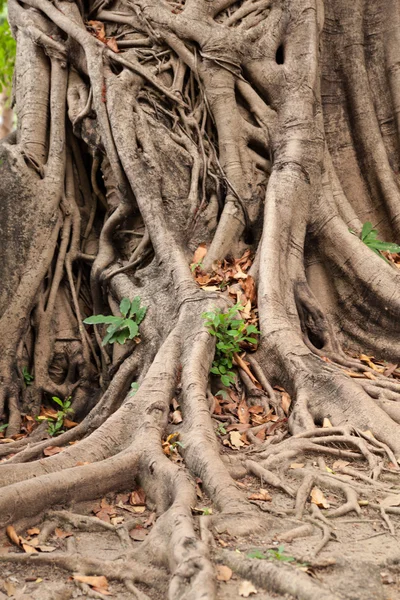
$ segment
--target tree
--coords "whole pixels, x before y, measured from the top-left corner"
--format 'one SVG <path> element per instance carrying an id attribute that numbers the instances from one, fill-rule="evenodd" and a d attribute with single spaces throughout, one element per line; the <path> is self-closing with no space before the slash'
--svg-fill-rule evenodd
<path id="1" fill-rule="evenodd" d="M 214 598 L 212 569 L 205 545 L 195 531 L 191 508 L 197 503 L 193 478 L 198 477 L 219 512 L 215 519 L 245 530 L 263 524 L 262 513 L 243 496 L 230 474 L 237 469 L 255 473 L 274 486 L 277 481 L 258 459 L 275 464 L 308 450 L 338 454 L 357 448 L 377 477 L 382 451 L 394 464 L 400 455 L 399 383 L 390 374 L 400 359 L 398 273 L 395 255 L 381 251 L 398 249 L 380 244 L 369 222 L 377 225 L 382 238 L 400 242 L 399 142 L 400 124 L 400 14 L 397 1 L 247 0 L 132 1 L 125 3 L 9 0 L 9 18 L 16 41 L 15 96 L 18 130 L 0 145 L 0 196 L 2 200 L 0 328 L 2 343 L 0 409 L 9 437 L 19 434 L 22 414 L 36 415 L 50 397 L 70 398 L 78 426 L 60 435 L 57 442 L 65 451 L 41 461 L 42 451 L 53 443 L 42 424 L 30 436 L 0 447 L 3 458 L 13 453 L 0 468 L 0 523 L 4 526 L 65 501 L 90 499 L 140 482 L 160 515 L 141 556 L 153 556 L 171 569 L 170 598 Z M 210 284 L 215 263 L 229 257 L 241 258 L 247 249 L 255 256 L 249 273 L 257 288 L 260 341 L 255 353 L 235 358 L 236 385 L 267 407 L 276 406 L 277 384 L 293 398 L 288 427 L 294 436 L 277 445 L 265 446 L 255 461 L 221 457 L 209 405 L 221 383 L 217 374 L 209 384 L 215 336 L 210 335 L 202 313 L 227 312 L 231 299 Z M 140 327 L 140 341 L 101 346 L 104 330 L 86 328 L 82 321 L 90 315 L 119 314 L 119 302 L 139 296 L 148 312 Z M 184 418 L 178 429 L 185 471 L 162 452 L 172 398 L 177 397 Z M 279 579 L 282 592 L 298 589 L 301 597 L 314 597 L 299 574 L 299 580 Z M 154 573 L 130 564 L 133 578 L 150 581 Z M 193 252 L 203 243 L 208 251 L 190 270 Z M 379 368 L 365 353 L 394 364 Z M 324 418 L 332 422 L 333 429 L 318 429 Z M 24 386 L 23 369 L 35 379 Z M 140 385 L 134 396 L 129 389 L 132 381 Z M 352 496 L 345 509 L 358 509 Z"/>

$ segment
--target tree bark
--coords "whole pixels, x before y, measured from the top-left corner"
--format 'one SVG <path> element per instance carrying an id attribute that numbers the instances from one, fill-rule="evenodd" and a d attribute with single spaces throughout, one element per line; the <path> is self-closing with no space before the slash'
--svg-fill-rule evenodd
<path id="1" fill-rule="evenodd" d="M 9 19 L 17 42 L 15 81 L 17 132 L 0 144 L 1 254 L 0 329 L 0 416 L 7 425 L 7 437 L 19 436 L 22 413 L 36 416 L 51 397 L 70 398 L 79 425 L 58 437 L 57 445 L 66 445 L 64 452 L 42 460 L 42 451 L 53 442 L 40 427 L 31 436 L 0 447 L 1 526 L 35 515 L 66 499 L 88 499 L 141 482 L 159 517 L 143 553 L 171 571 L 169 598 L 215 598 L 212 569 L 205 541 L 198 539 L 191 510 L 196 502 L 194 479 L 200 478 L 223 524 L 233 519 L 244 531 L 262 523 L 259 510 L 245 498 L 231 475 L 235 466 L 247 473 L 242 461 L 222 457 L 210 406 L 216 379 L 209 380 L 215 345 L 201 317 L 205 311 L 227 310 L 232 301 L 227 292 L 200 287 L 189 264 L 199 244 L 208 246 L 200 271 L 212 275 L 224 261 L 251 252 L 261 336 L 257 351 L 248 358 L 251 370 L 270 406 L 276 404 L 274 385 L 285 389 L 293 401 L 288 423 L 298 452 L 321 446 L 316 431 L 326 417 L 344 440 L 377 469 L 370 446 L 396 460 L 400 459 L 399 383 L 358 359 L 361 352 L 396 364 L 400 359 L 400 276 L 395 255 L 378 256 L 360 238 L 363 223 L 371 221 L 385 240 L 400 243 L 400 9 L 397 0 L 244 0 L 188 0 L 180 2 L 138 0 L 128 3 L 9 0 Z M 104 330 L 84 327 L 83 318 L 97 314 L 119 315 L 120 300 L 138 296 L 149 311 L 140 327 L 140 344 L 101 345 Z M 167 417 L 173 397 L 178 399 L 184 422 L 179 427 L 185 471 L 163 454 L 162 442 L 171 429 Z M 299 597 L 314 598 L 321 590 L 298 579 L 289 590 L 280 579 L 279 592 L 299 590 Z M 236 387 L 248 390 L 251 380 L 238 362 Z M 132 397 L 130 383 L 140 383 L 139 391 Z M 32 374 L 33 382 L 24 382 L 23 370 Z M 375 437 L 363 443 L 362 436 L 367 430 Z M 275 577 L 259 572 L 255 578 Z"/>

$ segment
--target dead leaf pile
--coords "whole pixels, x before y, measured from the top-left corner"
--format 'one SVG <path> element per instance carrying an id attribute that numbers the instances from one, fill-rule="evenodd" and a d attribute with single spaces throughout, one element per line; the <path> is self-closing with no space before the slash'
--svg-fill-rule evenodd
<path id="1" fill-rule="evenodd" d="M 191 267 L 195 279 L 201 288 L 207 291 L 218 291 L 232 299 L 235 303 L 239 303 L 245 308 L 241 313 L 242 317 L 252 324 L 258 326 L 258 318 L 256 304 L 256 286 L 253 278 L 248 272 L 253 262 L 253 258 L 250 249 L 246 250 L 241 258 L 237 259 L 226 259 L 214 263 L 212 273 L 204 273 L 201 267 L 201 263 L 207 252 L 206 246 L 202 243 L 194 253 L 193 260 Z"/>
<path id="2" fill-rule="evenodd" d="M 54 546 L 52 546 L 38 543 L 37 535 L 41 531 L 37 528 L 32 528 L 27 531 L 27 537 L 25 538 L 17 534 L 15 528 L 11 525 L 6 528 L 6 533 L 11 542 L 26 553 L 52 552 L 58 549 Z"/>

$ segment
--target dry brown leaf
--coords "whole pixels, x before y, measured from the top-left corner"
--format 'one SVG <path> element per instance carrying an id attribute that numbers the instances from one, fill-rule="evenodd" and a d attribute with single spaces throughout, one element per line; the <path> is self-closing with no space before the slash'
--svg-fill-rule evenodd
<path id="1" fill-rule="evenodd" d="M 172 414 L 172 421 L 174 424 L 178 424 L 182 422 L 182 415 L 180 411 L 181 410 L 175 410 Z"/>
<path id="2" fill-rule="evenodd" d="M 73 579 L 79 582 L 84 583 L 92 587 L 95 587 L 102 591 L 101 593 L 108 589 L 108 579 L 104 576 L 87 576 L 76 574 L 78 575 L 73 575 Z"/>
<path id="3" fill-rule="evenodd" d="M 222 565 L 218 565 L 216 568 L 217 573 L 216 577 L 218 581 L 226 582 L 230 580 L 232 576 L 232 571 L 228 566 Z"/>
<path id="4" fill-rule="evenodd" d="M 87 22 L 90 27 L 94 32 L 96 38 L 103 42 L 106 42 L 105 28 L 103 22 L 99 21 L 92 20 Z"/>
<path id="5" fill-rule="evenodd" d="M 229 433 L 230 441 L 230 442 L 232 446 L 238 449 L 244 446 L 244 442 L 242 441 L 240 432 L 238 431 L 233 431 Z"/>
<path id="6" fill-rule="evenodd" d="M 377 378 L 376 376 L 369 372 L 364 372 L 363 375 L 367 378 L 371 380 L 376 380 Z"/>
<path id="7" fill-rule="evenodd" d="M 24 542 L 21 539 L 21 543 L 20 546 L 24 551 L 26 553 L 38 553 L 38 551 L 36 548 L 29 544 Z"/>
<path id="8" fill-rule="evenodd" d="M 341 459 L 339 459 L 333 463 L 332 468 L 335 472 L 335 470 L 340 470 L 340 469 L 349 465 L 350 463 Z"/>
<path id="9" fill-rule="evenodd" d="M 57 548 L 53 546 L 43 545 L 37 545 L 39 546 L 35 546 L 36 550 L 39 550 L 40 552 L 47 553 L 53 552 L 58 549 Z"/>
<path id="10" fill-rule="evenodd" d="M 64 447 L 50 446 L 49 446 L 43 450 L 43 454 L 48 457 L 55 455 L 61 452 L 65 449 Z"/>
<path id="11" fill-rule="evenodd" d="M 363 354 L 361 354 L 359 358 L 360 358 L 361 361 L 366 363 L 371 368 L 375 371 L 379 373 L 383 373 L 385 369 L 374 364 L 371 359 L 375 358 L 373 356 L 369 357 Z"/>
<path id="12" fill-rule="evenodd" d="M 303 463 L 294 463 L 296 462 L 290 464 L 290 466 L 291 469 L 299 469 L 304 467 L 306 465 Z"/>
<path id="13" fill-rule="evenodd" d="M 247 580 L 243 580 L 239 587 L 239 595 L 246 598 L 253 594 L 257 594 L 257 590 L 251 582 Z"/>
<path id="14" fill-rule="evenodd" d="M 194 254 L 192 263 L 195 264 L 201 263 L 207 253 L 207 248 L 205 243 L 199 245 Z"/>
<path id="15" fill-rule="evenodd" d="M 138 490 L 134 490 L 131 494 L 129 500 L 130 504 L 134 506 L 145 506 L 146 504 L 146 497 L 145 493 L 143 489 L 139 488 Z"/>
<path id="16" fill-rule="evenodd" d="M 281 406 L 285 414 L 288 415 L 291 403 L 291 399 L 289 395 L 286 391 L 282 391 L 284 392 L 281 392 Z"/>
<path id="17" fill-rule="evenodd" d="M 118 53 L 119 53 L 119 49 L 115 37 L 108 38 L 106 43 L 107 45 L 113 52 Z"/>
<path id="18" fill-rule="evenodd" d="M 11 542 L 18 546 L 20 546 L 20 537 L 17 533 L 15 529 L 12 525 L 6 527 L 6 533 Z"/>
<path id="19" fill-rule="evenodd" d="M 371 431 L 370 430 L 366 430 L 362 432 L 365 435 L 371 437 L 375 439 L 375 437 Z"/>
<path id="20" fill-rule="evenodd" d="M 247 298 L 251 303 L 253 306 L 256 302 L 256 288 L 254 280 L 252 276 L 248 275 L 246 279 L 241 282 L 241 285 L 244 292 Z"/>
<path id="21" fill-rule="evenodd" d="M 6 592 L 8 597 L 11 597 L 16 595 L 16 588 L 12 582 L 7 580 L 6 579 L 3 583 L 3 586 Z"/>
<path id="22" fill-rule="evenodd" d="M 143 528 L 134 528 L 136 529 L 132 529 L 129 533 L 131 538 L 135 541 L 144 541 L 149 532 L 149 531 Z"/>
<path id="23" fill-rule="evenodd" d="M 320 508 L 329 508 L 330 506 L 323 493 L 319 488 L 315 487 L 314 487 L 311 492 L 310 496 L 311 498 L 311 502 L 315 504 Z"/>
<path id="24" fill-rule="evenodd" d="M 323 421 L 322 427 L 325 428 L 331 428 L 333 427 L 332 424 L 328 418 L 324 418 Z"/>
<path id="25" fill-rule="evenodd" d="M 55 532 L 56 537 L 62 539 L 73 536 L 73 533 L 71 532 L 65 532 L 59 528 L 57 528 L 56 527 Z"/>
<path id="26" fill-rule="evenodd" d="M 252 500 L 265 501 L 271 501 L 272 499 L 268 491 L 262 488 L 260 488 L 258 493 L 255 493 L 248 496 L 248 499 Z"/>
<path id="27" fill-rule="evenodd" d="M 238 409 L 238 416 L 240 423 L 244 424 L 248 424 L 250 415 L 248 406 L 247 405 L 245 397 L 243 395 L 243 397 L 239 404 Z"/>
<path id="28" fill-rule="evenodd" d="M 390 495 L 380 501 L 380 505 L 381 507 L 386 508 L 400 506 L 400 494 L 395 494 L 397 495 Z"/>
<path id="29" fill-rule="evenodd" d="M 75 427 L 79 424 L 75 422 L 66 418 L 64 418 L 63 425 L 64 426 L 68 429 L 70 429 Z"/>

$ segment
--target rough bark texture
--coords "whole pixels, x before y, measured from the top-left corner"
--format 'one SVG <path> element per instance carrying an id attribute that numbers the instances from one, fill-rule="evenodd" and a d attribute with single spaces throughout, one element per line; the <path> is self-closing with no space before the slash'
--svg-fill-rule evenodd
<path id="1" fill-rule="evenodd" d="M 156 509 L 158 519 L 140 555 L 170 572 L 169 598 L 214 599 L 214 586 L 206 536 L 199 538 L 191 508 L 196 504 L 194 479 L 199 477 L 216 510 L 215 523 L 233 520 L 244 530 L 266 525 L 259 510 L 247 501 L 232 477 L 233 471 L 250 472 L 279 487 L 269 468 L 281 459 L 306 451 L 332 452 L 345 446 L 365 457 L 377 478 L 379 452 L 395 462 L 400 456 L 400 385 L 353 357 L 363 352 L 395 363 L 400 360 L 400 274 L 394 263 L 385 262 L 359 239 L 363 222 L 372 221 L 387 240 L 400 243 L 400 12 L 398 0 L 190 0 L 174 2 L 150 0 L 69 2 L 62 0 L 9 0 L 9 15 L 17 46 L 14 99 L 19 129 L 0 144 L 0 270 L 1 412 L 8 439 L 20 432 L 21 414 L 36 415 L 51 396 L 70 397 L 79 425 L 58 437 L 57 445 L 68 445 L 62 453 L 42 460 L 42 450 L 53 443 L 42 427 L 35 430 L 28 445 L 26 438 L 0 447 L 4 460 L 0 468 L 0 526 L 36 515 L 68 500 L 87 500 L 140 483 Z M 250 250 L 255 256 L 251 272 L 257 286 L 260 345 L 249 360 L 271 406 L 274 402 L 272 386 L 281 385 L 293 399 L 289 425 L 293 437 L 280 445 L 266 443 L 254 459 L 222 460 L 210 409 L 209 372 L 215 348 L 201 316 L 204 311 L 229 307 L 227 296 L 198 286 L 189 265 L 200 242 L 209 247 L 201 268 L 211 273 L 214 262 Z M 141 326 L 141 343 L 100 347 L 102 328 L 95 332 L 81 323 L 89 314 L 117 314 L 121 298 L 139 296 L 149 311 Z M 286 575 L 249 566 L 249 577 L 305 599 L 322 596 L 318 585 L 300 577 L 285 585 Z M 170 461 L 162 450 L 162 441 L 171 430 L 167 417 L 172 398 L 178 398 L 184 420 L 179 427 L 184 467 Z M 347 510 L 358 510 L 355 492 L 325 474 L 318 482 L 344 491 Z M 123 581 L 151 581 L 152 573 L 135 569 L 113 574 Z M 297 493 L 296 509 L 300 515 L 312 479 L 306 476 Z M 327 417 L 335 428 L 323 441 L 317 427 Z M 32 385 L 24 386 L 23 367 L 35 376 Z M 133 380 L 141 385 L 134 397 L 128 393 Z M 104 24 L 105 37 L 93 30 Z M 244 386 L 252 382 L 240 370 Z"/>

